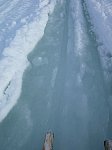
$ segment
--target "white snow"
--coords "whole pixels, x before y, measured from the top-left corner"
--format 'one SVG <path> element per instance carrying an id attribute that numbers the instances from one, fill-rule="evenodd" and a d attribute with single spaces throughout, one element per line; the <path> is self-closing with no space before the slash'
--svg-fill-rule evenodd
<path id="1" fill-rule="evenodd" d="M 79 1 L 72 1 L 71 4 L 72 15 L 74 19 L 74 33 L 75 37 L 74 41 L 75 40 L 74 42 L 76 47 L 74 49 L 74 53 L 76 53 L 76 55 L 81 56 L 82 56 L 84 52 L 84 48 L 87 44 L 88 43 L 88 39 L 85 28 L 85 23 L 83 14 L 82 9 L 81 2 Z"/>
<path id="2" fill-rule="evenodd" d="M 0 61 L 0 121 L 2 121 L 7 115 L 12 108 L 16 103 L 21 93 L 22 83 L 22 78 L 24 71 L 28 65 L 27 55 L 31 52 L 37 43 L 42 37 L 44 34 L 44 30 L 46 26 L 46 24 L 48 20 L 48 13 L 52 12 L 55 5 L 55 2 L 54 2 L 47 5 L 42 9 L 41 10 L 39 18 L 38 19 L 38 15 L 34 20 L 34 21 L 24 26 L 16 32 L 16 36 L 15 37 L 11 42 L 9 46 L 10 47 L 5 48 L 2 55 L 3 55 L 3 57 Z"/>
<path id="3" fill-rule="evenodd" d="M 96 36 L 97 34 L 97 40 L 100 44 L 99 46 L 99 50 L 101 57 L 101 59 L 103 63 L 104 68 L 108 67 L 107 66 L 107 60 L 105 60 L 109 58 L 106 58 L 108 54 L 111 55 L 112 55 L 112 1 L 108 0 L 85 0 L 90 17 L 91 21 L 93 25 L 93 31 L 94 29 Z"/>
<path id="4" fill-rule="evenodd" d="M 88 11 L 92 22 L 94 26 L 94 30 L 96 34 L 97 32 L 97 40 L 101 42 L 102 42 L 103 45 L 106 52 L 108 53 L 108 52 L 112 54 L 112 41 L 111 43 L 112 35 L 112 1 L 106 0 L 100 1 L 102 0 L 85 0 L 87 5 Z"/>
<path id="5" fill-rule="evenodd" d="M 11 28 L 15 26 L 16 25 L 16 21 L 13 21 L 11 27 Z"/>

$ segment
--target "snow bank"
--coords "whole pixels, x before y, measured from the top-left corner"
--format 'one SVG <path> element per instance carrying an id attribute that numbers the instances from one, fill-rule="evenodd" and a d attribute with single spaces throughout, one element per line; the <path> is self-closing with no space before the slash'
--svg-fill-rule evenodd
<path id="1" fill-rule="evenodd" d="M 112 45 L 111 41 L 112 37 L 112 2 L 108 2 L 108 0 L 104 1 L 98 0 L 84 0 L 86 1 L 87 9 L 88 9 L 91 20 L 94 26 L 94 30 L 96 31 L 98 38 L 104 45 L 105 47 L 108 51 L 108 52 L 112 53 Z M 107 6 L 108 4 L 108 8 Z M 110 8 L 111 6 L 111 10 Z"/>
<path id="2" fill-rule="evenodd" d="M 23 26 L 21 29 L 16 32 L 16 36 L 15 37 L 11 42 L 9 47 L 5 48 L 2 55 L 3 55 L 3 57 L 0 61 L 0 121 L 2 121 L 7 115 L 12 108 L 16 103 L 21 93 L 22 83 L 22 78 L 24 71 L 28 65 L 27 55 L 31 52 L 37 43 L 42 37 L 44 35 L 44 31 L 46 24 L 48 20 L 48 14 L 52 12 L 55 5 L 55 1 L 52 1 L 52 3 L 49 3 L 48 0 L 43 1 L 45 2 L 46 6 L 41 5 L 41 2 L 40 5 L 41 9 L 39 17 L 37 16 L 34 20 L 33 22 Z M 43 10 L 42 8 L 43 6 Z"/>
<path id="3" fill-rule="evenodd" d="M 112 60 L 110 60 L 112 56 L 112 2 L 108 0 L 85 0 L 86 4 L 90 17 L 91 21 L 93 25 L 93 30 L 94 30 L 96 34 L 97 40 L 99 42 L 99 46 L 98 49 L 100 53 L 101 57 L 101 60 L 103 64 L 104 69 L 106 70 L 110 70 L 109 68 L 111 67 L 108 67 L 112 64 Z M 112 72 L 112 69 L 111 70 Z"/>

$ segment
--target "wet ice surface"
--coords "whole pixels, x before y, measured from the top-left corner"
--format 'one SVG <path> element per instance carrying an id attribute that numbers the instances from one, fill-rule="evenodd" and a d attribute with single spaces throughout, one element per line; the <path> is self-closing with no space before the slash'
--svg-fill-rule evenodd
<path id="1" fill-rule="evenodd" d="M 70 1 L 58 2 L 55 9 L 54 13 L 50 16 L 42 38 L 31 53 L 28 56 L 29 66 L 25 72 L 23 78 L 22 92 L 17 104 L 0 125 L 0 140 L 1 150 L 14 150 L 12 149 L 21 150 L 42 149 L 42 146 L 45 132 L 50 129 L 54 132 L 55 136 L 54 149 L 62 150 L 63 149 L 67 150 L 71 149 L 88 150 L 99 150 L 103 149 L 103 142 L 106 137 L 108 123 L 107 96 L 107 91 L 105 85 L 102 67 L 100 62 L 100 58 L 98 52 L 98 45 L 95 35 L 91 29 L 91 24 L 88 20 L 87 10 L 85 11 L 82 1 L 74 1 Z M 5 89 L 6 94 L 10 81 Z"/>

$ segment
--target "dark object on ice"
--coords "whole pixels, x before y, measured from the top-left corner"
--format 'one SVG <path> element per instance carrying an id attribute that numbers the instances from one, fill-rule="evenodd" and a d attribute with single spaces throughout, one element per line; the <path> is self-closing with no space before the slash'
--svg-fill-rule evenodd
<path id="1" fill-rule="evenodd" d="M 43 150 L 53 150 L 53 143 L 54 137 L 54 133 L 50 132 L 47 132 L 45 136 L 45 138 L 43 146 Z"/>
<path id="2" fill-rule="evenodd" d="M 105 150 L 112 150 L 112 140 L 105 140 L 104 143 Z"/>

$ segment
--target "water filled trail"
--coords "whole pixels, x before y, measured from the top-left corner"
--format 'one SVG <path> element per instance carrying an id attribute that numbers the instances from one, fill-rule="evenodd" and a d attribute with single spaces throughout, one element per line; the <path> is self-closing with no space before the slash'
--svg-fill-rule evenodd
<path id="1" fill-rule="evenodd" d="M 32 150 L 41 149 L 45 132 L 50 129 L 54 132 L 55 136 L 54 150 L 67 150 L 71 149 L 88 150 L 99 150 L 103 149 L 103 141 L 106 136 L 106 130 L 108 119 L 108 114 L 106 105 L 106 92 L 104 84 L 103 75 L 97 50 L 97 44 L 95 40 L 95 35 L 90 30 L 92 25 L 87 20 L 86 11 L 84 10 L 83 1 L 75 1 L 67 1 L 57 5 L 53 14 L 49 18 L 48 24 L 47 24 L 44 35 L 33 51 L 28 57 L 30 65 L 24 74 L 22 92 L 18 103 L 0 125 L 0 142 L 1 150 Z"/>

